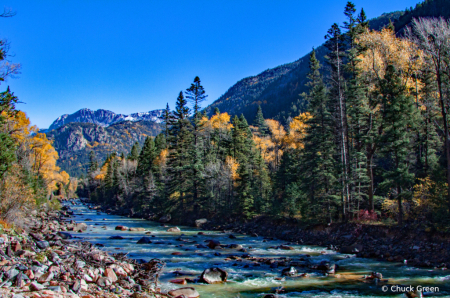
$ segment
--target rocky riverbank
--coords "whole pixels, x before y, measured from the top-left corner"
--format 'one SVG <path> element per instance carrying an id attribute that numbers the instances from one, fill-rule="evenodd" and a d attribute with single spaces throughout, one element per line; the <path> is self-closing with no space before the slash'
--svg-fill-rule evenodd
<path id="1" fill-rule="evenodd" d="M 23 229 L 3 228 L 0 232 L 0 296 L 5 298 L 44 297 L 64 298 L 125 297 L 172 297 L 165 294 L 158 293 L 156 282 L 157 277 L 164 264 L 158 260 L 152 260 L 147 263 L 138 263 L 119 254 L 110 254 L 89 243 L 72 239 L 73 232 L 84 231 L 88 226 L 84 223 L 76 223 L 70 220 L 70 212 L 66 207 L 64 211 L 57 211 L 34 213 L 25 220 Z"/>
<path id="2" fill-rule="evenodd" d="M 450 236 L 444 233 L 421 230 L 408 226 L 400 227 L 389 227 L 381 225 L 373 225 L 350 223 L 333 224 L 328 226 L 320 225 L 301 228 L 298 223 L 278 220 L 268 217 L 259 217 L 251 221 L 243 223 L 237 221 L 233 223 L 225 223 L 223 218 L 195 220 L 188 216 L 181 218 L 172 218 L 168 216 L 157 218 L 145 216 L 147 219 L 160 221 L 166 223 L 193 226 L 197 225 L 206 230 L 223 230 L 250 235 L 257 235 L 269 238 L 285 240 L 297 244 L 324 246 L 337 252 L 355 254 L 359 257 L 378 259 L 391 262 L 401 262 L 411 266 L 446 269 L 450 267 Z M 113 208 L 103 207 L 103 211 L 116 214 L 135 217 L 143 216 L 126 210 L 114 210 Z"/>
<path id="3" fill-rule="evenodd" d="M 450 268 L 450 237 L 443 234 L 417 230 L 407 227 L 389 227 L 378 225 L 367 225 L 352 223 L 338 224 L 301 228 L 294 223 L 278 222 L 268 218 L 261 217 L 247 223 L 224 224 L 219 222 L 210 221 L 202 225 L 202 228 L 213 230 L 227 230 L 242 234 L 265 236 L 263 237 L 285 240 L 296 244 L 324 246 L 342 253 L 355 254 L 359 257 L 378 259 L 393 262 L 401 262 L 411 266 L 439 268 L 445 269 Z"/>

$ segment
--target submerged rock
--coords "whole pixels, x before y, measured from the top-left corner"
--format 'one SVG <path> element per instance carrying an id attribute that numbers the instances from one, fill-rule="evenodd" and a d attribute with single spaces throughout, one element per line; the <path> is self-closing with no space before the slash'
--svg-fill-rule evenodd
<path id="1" fill-rule="evenodd" d="M 140 238 L 137 242 L 137 244 L 147 244 L 152 243 L 151 238 L 147 237 L 143 236 L 145 237 Z"/>
<path id="2" fill-rule="evenodd" d="M 200 297 L 200 295 L 194 288 L 190 287 L 184 287 L 186 288 L 181 288 L 169 291 L 168 294 L 174 297 L 181 297 L 183 296 L 187 298 L 195 298 Z"/>

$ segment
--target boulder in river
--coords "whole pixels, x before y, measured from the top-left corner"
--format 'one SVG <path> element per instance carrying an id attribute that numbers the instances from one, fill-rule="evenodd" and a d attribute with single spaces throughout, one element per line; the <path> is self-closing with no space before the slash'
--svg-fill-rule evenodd
<path id="1" fill-rule="evenodd" d="M 172 215 L 168 214 L 163 216 L 159 219 L 159 222 L 164 223 L 166 223 L 170 221 L 171 220 L 171 216 Z"/>
<path id="2" fill-rule="evenodd" d="M 216 248 L 218 245 L 220 248 L 220 242 L 215 240 L 210 240 L 207 246 L 212 249 Z"/>
<path id="3" fill-rule="evenodd" d="M 277 248 L 284 250 L 294 250 L 294 248 L 290 246 L 286 245 L 281 245 Z"/>
<path id="4" fill-rule="evenodd" d="M 166 231 L 169 232 L 181 232 L 180 228 L 176 227 L 171 227 L 173 228 L 170 228 Z"/>
<path id="5" fill-rule="evenodd" d="M 204 270 L 200 277 L 201 281 L 205 282 L 209 284 L 213 284 L 222 283 L 227 281 L 228 274 L 226 271 L 219 268 L 209 268 Z"/>
<path id="6" fill-rule="evenodd" d="M 115 230 L 125 231 L 129 230 L 128 227 L 120 225 L 119 225 L 115 227 Z"/>
<path id="7" fill-rule="evenodd" d="M 355 244 L 350 246 L 345 246 L 341 247 L 340 252 L 340 253 L 347 254 L 356 254 L 363 251 L 363 246 L 359 244 Z"/>
<path id="8" fill-rule="evenodd" d="M 151 238 L 149 237 L 145 237 L 145 236 L 141 238 L 140 238 L 137 243 L 138 244 L 147 244 L 152 243 Z"/>
<path id="9" fill-rule="evenodd" d="M 195 223 L 196 227 L 202 227 L 200 226 L 204 224 L 208 221 L 207 220 L 206 218 L 201 218 L 203 219 L 199 219 L 195 220 Z"/>
<path id="10" fill-rule="evenodd" d="M 71 239 L 72 237 L 72 235 L 71 234 L 66 232 L 61 232 L 61 231 L 56 234 L 61 237 L 63 239 Z"/>
<path id="11" fill-rule="evenodd" d="M 112 236 L 110 237 L 109 238 L 109 239 L 114 240 L 121 240 L 125 238 L 121 236 Z"/>
<path id="12" fill-rule="evenodd" d="M 200 297 L 200 295 L 194 288 L 190 287 L 183 287 L 185 288 L 181 288 L 169 291 L 168 294 L 174 297 L 183 297 L 183 296 L 187 298 L 195 298 Z"/>
<path id="13" fill-rule="evenodd" d="M 83 223 L 79 223 L 77 224 L 73 227 L 73 231 L 75 232 L 79 232 L 87 230 L 87 224 Z"/>
<path id="14" fill-rule="evenodd" d="M 291 267 L 283 269 L 281 273 L 283 277 L 284 276 L 296 276 L 298 273 L 297 269 L 294 267 Z"/>

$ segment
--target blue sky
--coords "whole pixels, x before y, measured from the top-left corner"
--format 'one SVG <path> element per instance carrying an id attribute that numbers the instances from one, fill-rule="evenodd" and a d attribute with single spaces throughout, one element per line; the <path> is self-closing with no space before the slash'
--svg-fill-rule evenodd
<path id="1" fill-rule="evenodd" d="M 327 30 L 335 22 L 344 22 L 343 9 L 347 0 L 275 0 L 271 1 L 253 0 L 212 0 L 206 1 L 158 0 L 135 1 L 97 0 L 83 0 L 33 1 L 11 0 L 1 2 L 3 6 L 15 10 L 18 14 L 12 18 L 0 18 L 0 38 L 7 38 L 11 44 L 12 61 L 23 64 L 19 79 L 10 79 L 0 86 L 2 91 L 8 84 L 23 103 L 18 107 L 28 114 L 33 124 L 45 129 L 60 115 L 74 112 L 82 108 L 97 109 L 101 108 L 124 114 L 164 108 L 167 101 L 172 109 L 179 91 L 189 87 L 195 76 L 199 76 L 209 96 L 205 106 L 220 97 L 230 87 L 242 78 L 257 74 L 269 68 L 294 61 L 308 53 L 312 47 L 322 44 Z M 360 0 L 354 2 L 358 9 L 364 8 L 369 18 L 415 5 L 419 0 Z"/>

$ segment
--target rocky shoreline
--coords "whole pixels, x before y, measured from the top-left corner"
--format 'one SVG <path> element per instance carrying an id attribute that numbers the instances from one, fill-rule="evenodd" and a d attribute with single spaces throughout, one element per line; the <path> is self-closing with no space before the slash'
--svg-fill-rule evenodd
<path id="1" fill-rule="evenodd" d="M 164 265 L 160 260 L 152 260 L 147 263 L 139 263 L 120 254 L 109 254 L 88 242 L 74 241 L 68 231 L 75 232 L 87 230 L 87 225 L 83 223 L 76 223 L 70 220 L 71 211 L 64 207 L 62 211 L 35 212 L 24 221 L 24 229 L 3 228 L 0 234 L 0 296 L 7 298 L 43 297 L 54 298 L 133 297 L 137 298 L 152 297 L 173 297 L 159 292 L 157 285 L 157 278 Z"/>
<path id="2" fill-rule="evenodd" d="M 295 223 L 275 222 L 267 218 L 261 217 L 247 223 L 239 223 L 227 224 L 211 221 L 203 224 L 201 228 L 212 230 L 227 230 L 242 234 L 263 236 L 267 238 L 279 239 L 298 244 L 323 246 L 342 253 L 353 254 L 363 258 L 372 258 L 392 262 L 401 262 L 410 266 L 445 269 L 450 268 L 450 236 L 441 234 L 417 230 L 406 227 L 388 227 L 377 225 L 367 225 L 351 223 L 335 224 L 327 226 L 316 226 L 305 229 L 299 228 Z"/>

